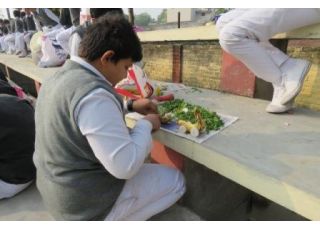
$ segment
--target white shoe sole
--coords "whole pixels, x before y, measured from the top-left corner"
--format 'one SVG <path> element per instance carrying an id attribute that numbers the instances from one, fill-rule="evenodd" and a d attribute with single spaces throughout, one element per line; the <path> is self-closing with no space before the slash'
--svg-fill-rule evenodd
<path id="1" fill-rule="evenodd" d="M 287 112 L 293 108 L 294 99 L 293 99 L 286 104 L 284 105 L 275 105 L 270 103 L 266 108 L 266 112 L 276 114 L 286 113 Z"/>
<path id="2" fill-rule="evenodd" d="M 298 95 L 302 89 L 304 81 L 310 69 L 311 65 L 312 64 L 308 61 L 304 61 L 306 62 L 306 65 L 304 69 L 303 70 L 302 74 L 302 78 L 300 78 L 299 83 L 297 88 L 288 95 L 287 95 L 281 100 L 281 104 L 285 105 L 286 104 L 290 101 L 295 99 L 296 95 L 297 97 Z"/>

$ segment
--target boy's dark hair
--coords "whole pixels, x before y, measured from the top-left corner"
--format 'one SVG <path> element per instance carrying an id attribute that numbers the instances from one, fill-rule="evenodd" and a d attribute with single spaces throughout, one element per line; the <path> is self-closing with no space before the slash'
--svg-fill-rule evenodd
<path id="1" fill-rule="evenodd" d="M 23 11 L 21 11 L 20 14 L 21 17 L 25 17 L 26 13 Z"/>
<path id="2" fill-rule="evenodd" d="M 4 22 L 3 19 L 0 19 L 0 23 L 2 24 Z"/>
<path id="3" fill-rule="evenodd" d="M 79 52 L 79 56 L 88 60 L 89 61 L 93 61 L 101 57 L 106 51 L 111 50 L 115 53 L 111 60 L 116 63 L 121 59 L 131 58 L 133 62 L 141 61 L 142 57 L 142 50 L 140 42 L 138 37 L 133 30 L 132 26 L 124 17 L 124 16 L 117 13 L 112 13 L 110 12 L 103 16 L 95 23 L 89 26 L 84 35 L 84 37 L 80 44 Z"/>
<path id="4" fill-rule="evenodd" d="M 10 24 L 10 21 L 8 19 L 4 19 L 3 23 L 6 24 Z"/>
<path id="5" fill-rule="evenodd" d="M 123 14 L 123 12 L 122 8 L 90 8 L 90 13 L 91 17 L 97 19 L 102 16 L 109 12 L 116 12 L 120 14 Z"/>
<path id="6" fill-rule="evenodd" d="M 13 13 L 14 17 L 20 17 L 21 15 L 20 11 L 18 10 L 14 10 Z"/>

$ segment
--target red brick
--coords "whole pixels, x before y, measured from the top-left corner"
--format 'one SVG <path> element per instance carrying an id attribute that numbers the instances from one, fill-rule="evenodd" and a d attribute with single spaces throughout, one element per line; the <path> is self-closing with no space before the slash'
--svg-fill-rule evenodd
<path id="1" fill-rule="evenodd" d="M 184 165 L 184 156 L 177 152 L 163 145 L 159 142 L 157 141 L 153 141 L 153 147 L 151 153 L 151 158 L 153 162 L 165 165 L 176 168 L 180 170 L 182 170 Z"/>
<path id="2" fill-rule="evenodd" d="M 238 95 L 253 97 L 255 88 L 255 75 L 243 64 L 238 60 L 231 55 L 223 51 L 222 60 L 221 78 L 220 85 L 220 90 Z"/>
<path id="3" fill-rule="evenodd" d="M 173 57 L 172 74 L 172 82 L 179 83 L 182 81 L 182 64 L 181 66 L 182 58 L 182 46 L 173 46 Z"/>

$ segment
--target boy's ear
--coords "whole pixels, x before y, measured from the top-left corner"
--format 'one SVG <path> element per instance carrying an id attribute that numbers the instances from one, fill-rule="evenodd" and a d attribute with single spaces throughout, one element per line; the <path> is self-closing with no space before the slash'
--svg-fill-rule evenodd
<path id="1" fill-rule="evenodd" d="M 114 55 L 115 54 L 114 51 L 110 50 L 109 50 L 105 52 L 100 59 L 100 60 L 102 64 L 106 64 L 111 61 L 111 59 Z"/>

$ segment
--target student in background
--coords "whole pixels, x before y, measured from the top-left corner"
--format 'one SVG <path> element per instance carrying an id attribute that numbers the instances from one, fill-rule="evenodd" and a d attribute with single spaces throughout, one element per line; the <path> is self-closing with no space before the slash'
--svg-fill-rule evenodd
<path id="1" fill-rule="evenodd" d="M 123 10 L 120 8 L 90 8 L 90 13 L 92 20 L 92 22 L 86 22 L 85 24 L 78 27 L 74 30 L 70 38 L 69 43 L 69 50 L 70 56 L 78 56 L 78 52 L 80 44 L 81 41 L 87 26 L 92 23 L 100 17 L 104 15 L 109 12 L 120 13 L 118 14 L 123 15 Z"/>
<path id="2" fill-rule="evenodd" d="M 11 27 L 9 25 L 9 20 L 5 19 L 3 21 L 2 29 L 3 35 L 0 39 L 1 51 L 1 53 L 7 53 L 9 51 L 9 47 L 7 43 L 6 44 L 5 40 L 9 34 L 9 29 L 7 28 Z"/>
<path id="3" fill-rule="evenodd" d="M 36 25 L 34 21 L 33 16 L 31 13 L 31 10 L 29 8 L 25 8 L 25 11 L 26 15 L 24 19 L 23 19 L 27 29 L 24 36 L 24 40 L 26 44 L 28 50 L 29 48 L 30 50 L 30 42 L 33 35 L 37 30 L 36 29 Z"/>
<path id="4" fill-rule="evenodd" d="M 71 23 L 72 21 L 72 26 L 63 31 L 62 31 L 56 35 L 56 39 L 57 41 L 65 51 L 66 52 L 69 54 L 70 54 L 69 43 L 70 38 L 72 34 L 76 29 L 79 25 L 80 13 L 80 8 L 71 8 L 67 9 L 69 11 L 70 21 Z"/>
<path id="5" fill-rule="evenodd" d="M 4 27 L 4 23 L 2 18 L 0 18 L 0 51 L 1 53 L 5 51 L 2 50 L 4 50 L 2 46 L 2 42 L 1 41 L 4 36 L 3 27 Z"/>
<path id="6" fill-rule="evenodd" d="M 15 19 L 15 45 L 16 55 L 21 55 L 18 57 L 25 57 L 27 54 L 27 52 L 24 40 L 24 34 L 25 30 L 23 21 L 21 17 L 21 13 L 20 10 L 14 10 L 13 15 L 14 13 Z"/>
<path id="7" fill-rule="evenodd" d="M 15 41 L 15 33 L 16 29 L 15 28 L 15 24 L 16 18 L 9 20 L 9 24 L 7 25 L 8 31 L 8 33 L 4 41 L 8 47 L 7 55 L 8 54 L 15 54 L 16 50 Z M 19 14 L 17 9 L 13 12 L 14 14 L 14 16 Z"/>
<path id="8" fill-rule="evenodd" d="M 34 110 L 29 102 L 18 97 L 14 88 L 10 86 L 1 70 L 0 75 L 0 150 L 0 199 L 8 198 L 12 197 L 29 186 L 35 178 L 35 167 L 32 160 L 34 149 L 35 133 Z"/>

